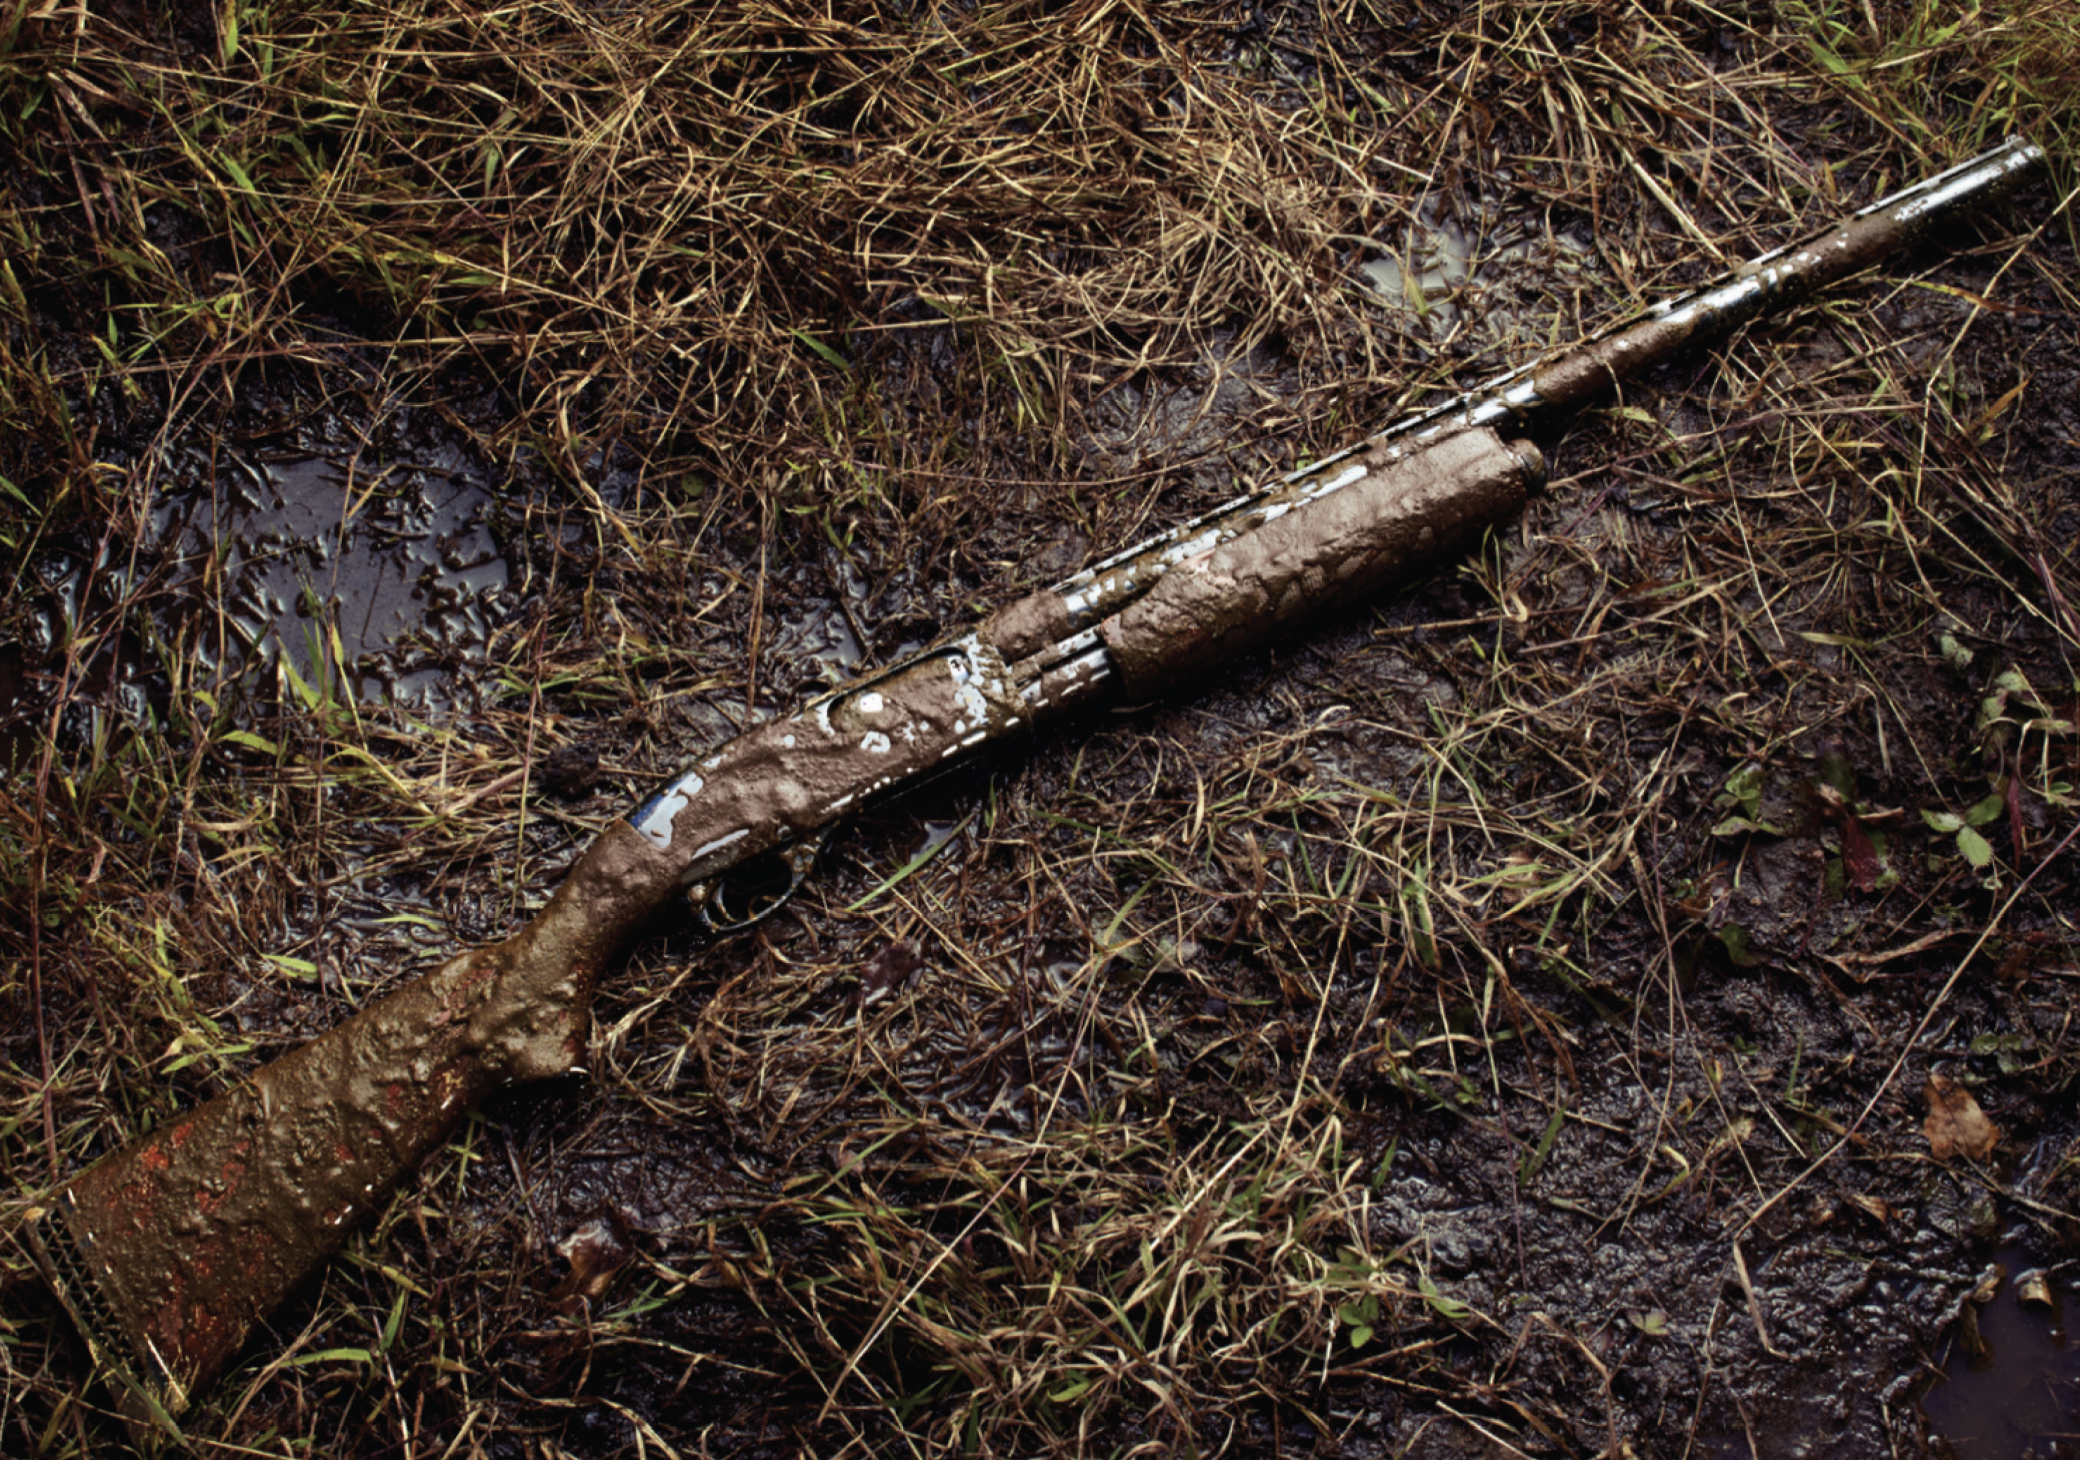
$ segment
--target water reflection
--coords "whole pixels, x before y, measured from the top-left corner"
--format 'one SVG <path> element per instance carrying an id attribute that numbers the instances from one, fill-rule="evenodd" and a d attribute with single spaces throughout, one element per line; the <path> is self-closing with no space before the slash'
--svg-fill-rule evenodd
<path id="1" fill-rule="evenodd" d="M 2008 1249 L 1994 1259 L 2007 1272 L 1984 1304 L 1967 1304 L 1974 1312 L 1955 1323 L 1942 1377 L 1929 1388 L 1921 1403 L 1934 1434 L 1947 1443 L 1957 1460 L 2021 1460 L 2027 1456 L 2080 1456 L 2080 1351 L 2071 1343 L 2067 1325 L 2076 1298 L 2070 1262 L 2049 1270 L 2034 1267 L 2022 1249 Z"/>

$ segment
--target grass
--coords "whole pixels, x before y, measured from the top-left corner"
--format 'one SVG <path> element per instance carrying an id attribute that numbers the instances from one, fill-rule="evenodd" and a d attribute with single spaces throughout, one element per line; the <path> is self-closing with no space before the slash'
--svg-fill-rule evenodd
<path id="1" fill-rule="evenodd" d="M 1826 1434 L 1864 1454 L 1921 1444 L 1900 1377 L 1949 1344 L 1935 1279 L 1873 1318 L 1855 1297 L 1882 1272 L 1964 1270 L 2001 1221 L 2051 1255 L 2080 1232 L 2071 1055 L 2077 663 L 2072 209 L 2078 36 L 2063 4 L 1464 7 L 530 5 L 228 5 L 185 13 L 0 1 L 0 924 L 0 1153 L 15 1203 L 346 1014 L 441 950 L 510 928 L 596 828 L 703 743 L 814 686 L 814 623 L 839 617 L 873 660 L 1301 458 L 2019 129 L 2053 149 L 2051 176 L 2011 212 L 1637 387 L 1550 443 L 1553 491 L 1461 563 L 1161 705 L 1094 719 L 848 828 L 790 915 L 727 943 L 665 925 L 608 980 L 589 1081 L 488 1105 L 192 1418 L 198 1453 L 424 1455 L 1361 1453 L 1684 1454 Z M 224 646 L 244 586 L 228 538 L 184 565 L 163 549 L 161 515 L 272 452 L 454 468 L 490 493 L 509 589 L 428 707 L 356 699 L 336 636 L 272 658 Z M 108 1454 L 122 1431 L 12 1246 L 0 1256 L 0 1449 Z M 1451 311 L 1368 297 L 1353 268 L 1448 214 L 1499 217 Z M 2010 1142 L 1985 1171 L 1934 1163 L 1919 1135 L 1919 1086 L 1935 1067 L 1973 1087 Z M 570 744 L 601 753 L 599 789 L 548 794 L 546 756 Z M 925 965 L 884 999 L 860 997 L 861 970 L 899 940 Z"/>

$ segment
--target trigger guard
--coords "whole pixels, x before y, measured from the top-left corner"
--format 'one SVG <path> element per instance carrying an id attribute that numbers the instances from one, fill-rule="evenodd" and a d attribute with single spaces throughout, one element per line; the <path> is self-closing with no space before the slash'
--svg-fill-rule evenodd
<path id="1" fill-rule="evenodd" d="M 689 887 L 686 894 L 690 906 L 706 930 L 718 936 L 744 931 L 770 918 L 789 902 L 808 878 L 831 833 L 831 827 L 826 824 L 783 849 L 773 850 L 788 868 L 788 886 L 763 907 L 750 910 L 747 916 L 726 922 L 725 895 L 727 871 Z"/>

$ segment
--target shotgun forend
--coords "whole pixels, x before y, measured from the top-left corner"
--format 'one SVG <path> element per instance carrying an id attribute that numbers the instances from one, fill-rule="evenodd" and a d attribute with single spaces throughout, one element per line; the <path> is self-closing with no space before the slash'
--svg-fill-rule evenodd
<path id="1" fill-rule="evenodd" d="M 1991 201 L 2044 156 L 2038 147 L 2017 140 L 1865 209 L 1840 226 L 1744 265 L 1713 284 L 1652 307 L 1558 356 L 1517 369 L 1312 466 L 1001 609 L 975 628 L 726 741 L 597 838 L 540 913 L 508 941 L 459 955 L 218 1097 L 87 1167 L 30 1214 L 29 1241 L 50 1283 L 118 1384 L 133 1422 L 165 1429 L 236 1352 L 251 1329 L 332 1256 L 353 1222 L 386 1202 L 398 1181 L 442 1143 L 469 1106 L 494 1090 L 579 1068 L 587 1045 L 593 989 L 602 964 L 656 910 L 683 891 L 716 924 L 730 924 L 716 889 L 729 869 L 776 851 L 802 876 L 822 832 L 861 801 L 1100 697 L 1151 693 L 1303 618 L 1363 596 L 1512 516 L 1543 479 L 1538 450 L 1505 437 L 1545 423 L 1634 372 L 1864 267 L 1947 216 Z"/>

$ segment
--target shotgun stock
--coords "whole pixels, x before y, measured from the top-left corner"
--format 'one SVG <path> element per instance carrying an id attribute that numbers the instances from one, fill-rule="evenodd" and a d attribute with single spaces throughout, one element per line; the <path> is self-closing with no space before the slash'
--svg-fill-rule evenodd
<path id="1" fill-rule="evenodd" d="M 1105 696 L 1140 697 L 1214 664 L 1292 623 L 1368 594 L 1423 563 L 1454 553 L 1518 510 L 1543 477 L 1537 449 L 1505 438 L 1550 422 L 1626 376 L 1865 267 L 1947 216 L 1992 200 L 2043 158 L 2040 148 L 2017 140 L 1888 198 L 1826 232 L 1743 265 L 1716 281 L 1404 421 L 1354 447 L 1022 599 L 890 669 L 842 686 L 719 746 L 596 839 L 537 917 L 504 943 L 456 955 L 298 1051 L 252 1072 L 230 1091 L 88 1166 L 31 1213 L 28 1236 L 40 1266 L 100 1362 L 117 1377 L 132 1422 L 167 1430 L 276 1306 L 331 1258 L 353 1223 L 376 1209 L 484 1095 L 581 1066 L 597 974 L 616 948 L 669 899 L 687 894 L 714 926 L 737 926 L 717 889 L 728 871 L 766 853 L 786 857 L 798 882 L 828 826 L 862 801 Z"/>

